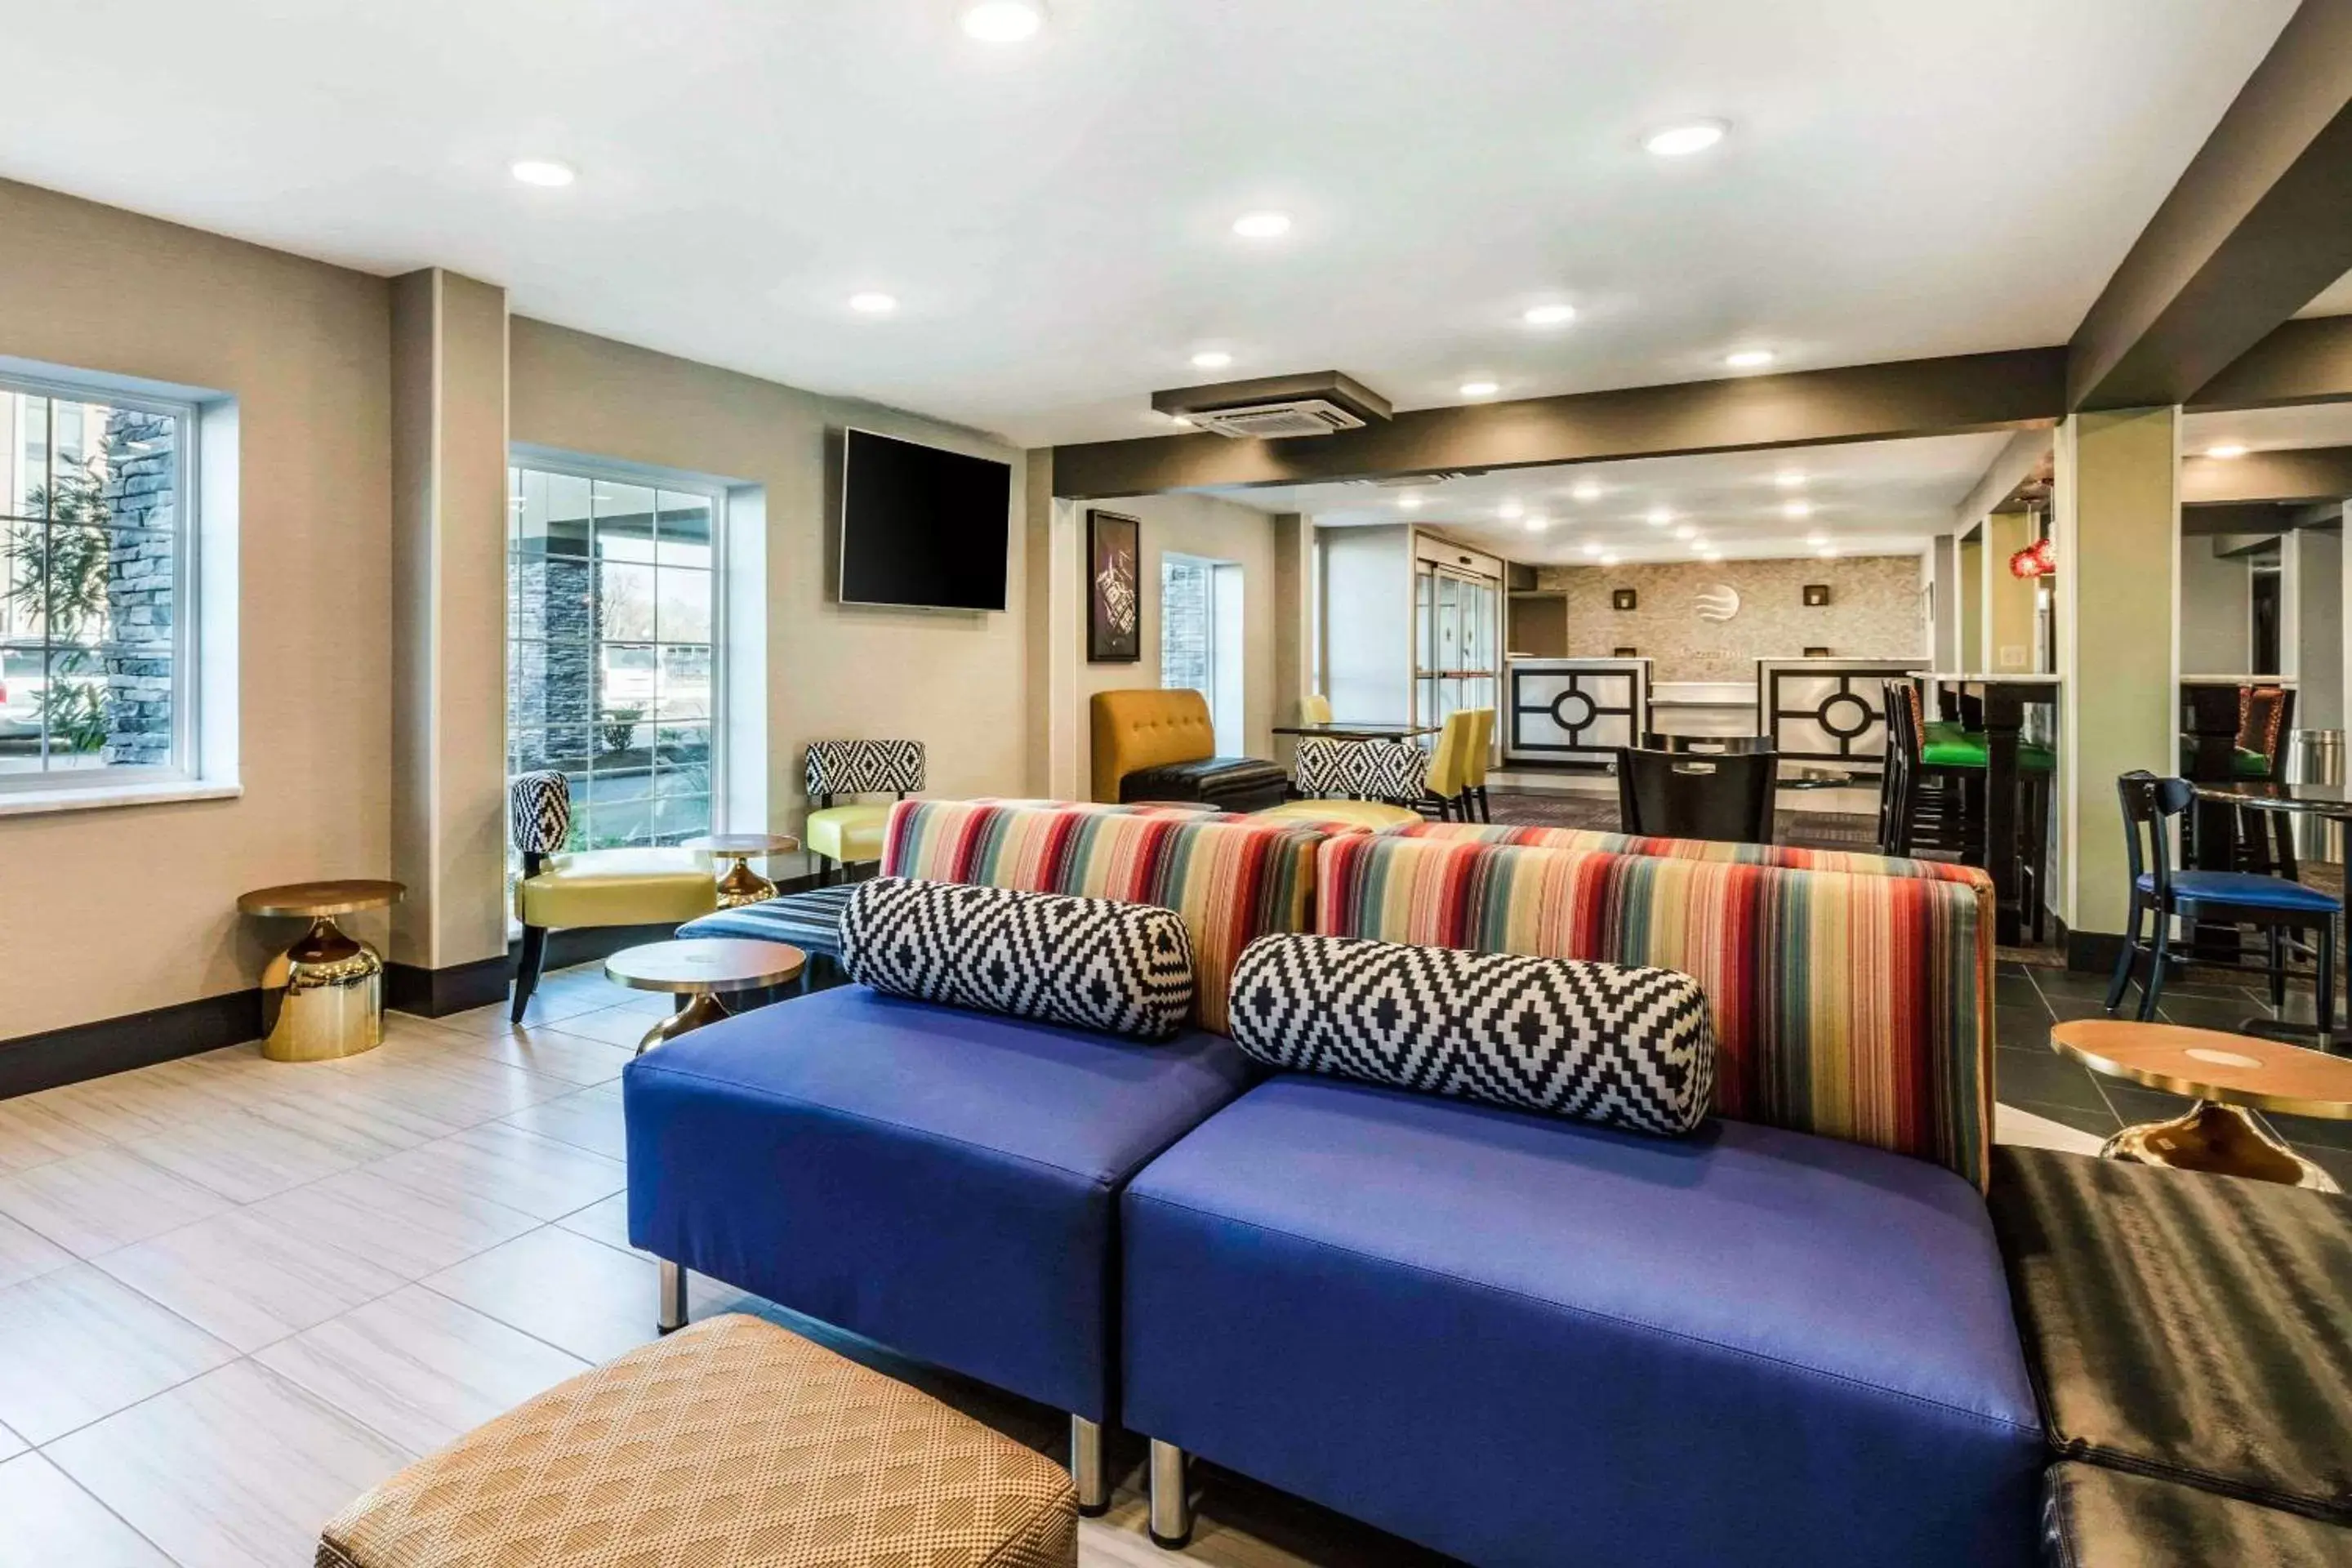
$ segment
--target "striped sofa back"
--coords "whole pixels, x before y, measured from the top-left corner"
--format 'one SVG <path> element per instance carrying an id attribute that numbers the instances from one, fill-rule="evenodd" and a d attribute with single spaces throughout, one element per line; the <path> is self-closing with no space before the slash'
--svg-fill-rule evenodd
<path id="1" fill-rule="evenodd" d="M 1402 837 L 1513 845 L 1522 847 L 1746 864 L 1795 869 L 1937 879 L 1990 888 L 1989 874 L 1979 868 L 1953 863 L 1845 851 L 1643 836 L 1552 826 L 1429 822 L 1400 826 L 1384 831 Z"/>
<path id="2" fill-rule="evenodd" d="M 882 874 L 1097 897 L 1163 906 L 1182 915 L 1195 952 L 1195 1020 L 1202 1028 L 1225 1033 L 1229 977 L 1243 950 L 1260 934 L 1308 931 L 1318 847 L 1326 837 L 1318 831 L 1220 819 L 1202 821 L 1192 813 L 1131 812 L 982 802 L 909 801 L 894 807 L 884 850 Z"/>
<path id="3" fill-rule="evenodd" d="M 1331 838 L 1318 851 L 1317 930 L 1328 935 L 1659 966 L 1694 975 L 1706 995 L 1718 1042 L 1717 1110 L 1725 1116 L 1868 1144 L 1940 1163 L 1982 1186 L 1991 1121 L 1991 889 L 1960 881 L 1452 840 L 1399 834 Z"/>

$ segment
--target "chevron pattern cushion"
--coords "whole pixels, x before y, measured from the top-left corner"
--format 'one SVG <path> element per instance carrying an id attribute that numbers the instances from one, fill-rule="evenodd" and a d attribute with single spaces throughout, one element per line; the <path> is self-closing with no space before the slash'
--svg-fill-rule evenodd
<path id="1" fill-rule="evenodd" d="M 1181 1028 L 1192 1007 L 1194 981 L 1191 943 L 1182 919 L 1171 910 L 1107 900 L 1019 891 L 974 884 L 882 878 L 858 884 L 844 910 L 841 925 L 842 963 L 851 980 L 894 994 L 1148 1039 L 1170 1038 Z"/>
<path id="2" fill-rule="evenodd" d="M 1404 740 L 1341 740 L 1326 737 L 1305 737 L 1298 743 L 1296 776 L 1298 794 L 1307 798 L 1352 798 L 1411 804 L 1426 796 L 1430 754 L 1416 742 Z"/>
<path id="3" fill-rule="evenodd" d="M 812 798 L 826 795 L 877 794 L 912 795 L 925 789 L 926 752 L 921 742 L 858 740 L 812 742 L 807 751 L 804 782 L 805 793 Z"/>
<path id="4" fill-rule="evenodd" d="M 352 1503 L 323 1528 L 316 1568 L 642 1568 L 730 1564 L 851 1568 L 1075 1568 L 1076 1512 L 1069 1475 L 1042 1456 L 911 1387 L 753 1317 L 715 1317 L 559 1384 L 406 1468 Z"/>
<path id="5" fill-rule="evenodd" d="M 1234 1040 L 1246 1053 L 1280 1069 L 1335 1075 L 1657 1134 L 1687 1135 L 1707 1114 L 1714 1085 L 1715 1044 L 1697 983 L 1672 971 L 1306 935 L 1264 937 L 1247 949 L 1234 973 L 1230 1014 Z"/>
<path id="6" fill-rule="evenodd" d="M 509 785 L 510 832 L 517 851 L 527 854 L 551 854 L 562 849 L 568 838 L 572 818 L 572 808 L 566 775 L 556 770 L 526 773 L 512 779 Z"/>

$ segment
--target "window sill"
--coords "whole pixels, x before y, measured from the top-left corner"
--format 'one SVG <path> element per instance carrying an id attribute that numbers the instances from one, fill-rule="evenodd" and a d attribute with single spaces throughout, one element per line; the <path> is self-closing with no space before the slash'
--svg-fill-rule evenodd
<path id="1" fill-rule="evenodd" d="M 242 784 L 184 780 L 153 783 L 18 792 L 0 792 L 0 817 L 242 797 Z"/>

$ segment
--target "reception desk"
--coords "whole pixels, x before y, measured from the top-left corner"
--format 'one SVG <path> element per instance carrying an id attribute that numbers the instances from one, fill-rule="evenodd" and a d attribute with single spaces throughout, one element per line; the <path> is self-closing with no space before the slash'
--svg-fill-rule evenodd
<path id="1" fill-rule="evenodd" d="M 1771 739 L 1783 760 L 1819 764 L 1874 776 L 1884 771 L 1887 734 L 1885 709 L 1885 682 L 1908 679 L 1925 660 L 1877 660 L 1834 658 L 1761 659 L 1757 659 L 1756 708 L 1759 732 Z"/>
<path id="2" fill-rule="evenodd" d="M 1504 675 L 1504 755 L 1507 763 L 1603 766 L 1612 763 L 1616 749 L 1636 745 L 1651 727 L 1651 659 L 1636 658 L 1538 658 L 1508 660 Z"/>

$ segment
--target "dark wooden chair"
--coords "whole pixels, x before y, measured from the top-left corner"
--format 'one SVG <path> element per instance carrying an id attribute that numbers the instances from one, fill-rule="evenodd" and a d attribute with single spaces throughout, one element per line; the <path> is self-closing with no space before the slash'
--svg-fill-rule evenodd
<path id="1" fill-rule="evenodd" d="M 1702 754 L 1674 751 L 1621 748 L 1616 753 L 1621 832 L 1641 836 L 1766 844 L 1773 842 L 1778 757 L 1770 749 L 1742 753 Z"/>

